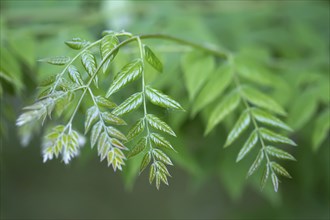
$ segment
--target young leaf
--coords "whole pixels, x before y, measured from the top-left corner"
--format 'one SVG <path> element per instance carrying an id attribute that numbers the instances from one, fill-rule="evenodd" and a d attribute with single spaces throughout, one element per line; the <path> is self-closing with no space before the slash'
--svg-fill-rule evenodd
<path id="1" fill-rule="evenodd" d="M 253 108 L 252 110 L 251 108 L 251 112 L 255 118 L 255 119 L 261 123 L 262 123 L 276 127 L 282 128 L 288 130 L 288 131 L 292 131 L 292 129 L 287 125 L 279 119 L 271 114 L 267 112 L 260 109 Z"/>
<path id="2" fill-rule="evenodd" d="M 55 65 L 64 65 L 71 61 L 70 57 L 62 56 L 56 56 L 58 57 L 46 58 L 38 60 L 40 62 L 44 62 Z"/>
<path id="3" fill-rule="evenodd" d="M 92 77 L 95 73 L 97 68 L 96 63 L 96 59 L 94 55 L 88 50 L 86 50 L 81 56 L 81 60 L 84 67 L 90 77 Z M 98 79 L 96 75 L 93 80 L 96 87 L 98 87 Z"/>
<path id="4" fill-rule="evenodd" d="M 65 44 L 71 48 L 76 50 L 80 50 L 81 49 L 90 43 L 86 41 L 81 39 L 82 38 L 74 38 L 71 40 L 65 41 Z"/>
<path id="5" fill-rule="evenodd" d="M 101 56 L 103 60 L 116 46 L 117 46 L 119 42 L 118 38 L 114 35 L 107 35 L 103 37 L 100 46 Z M 118 51 L 117 49 L 108 60 L 113 60 L 116 55 Z"/>
<path id="6" fill-rule="evenodd" d="M 91 126 L 95 121 L 98 116 L 99 112 L 98 108 L 95 106 L 93 106 L 89 108 L 86 113 L 85 126 L 85 134 L 87 134 L 89 130 L 89 129 Z"/>
<path id="7" fill-rule="evenodd" d="M 136 93 L 132 95 L 122 103 L 113 110 L 112 113 L 118 116 L 120 116 L 128 113 L 136 109 L 142 104 L 143 98 L 143 93 L 139 92 L 141 93 Z"/>
<path id="8" fill-rule="evenodd" d="M 193 104 L 192 113 L 192 115 L 194 115 L 199 111 L 205 107 L 207 105 L 213 101 L 223 93 L 228 86 L 232 80 L 232 76 L 233 68 L 228 65 L 224 65 L 217 69 L 218 70 L 213 73 L 208 81 L 202 88 L 200 92 L 197 96 Z"/>
<path id="9" fill-rule="evenodd" d="M 103 112 L 102 115 L 102 119 L 107 123 L 117 125 L 126 125 L 126 122 L 122 119 L 116 116 L 115 115 L 108 112 Z"/>
<path id="10" fill-rule="evenodd" d="M 227 147 L 237 139 L 245 129 L 249 126 L 250 122 L 250 114 L 249 110 L 245 110 L 237 121 L 233 128 L 229 134 L 228 136 L 225 144 L 224 147 Z"/>
<path id="11" fill-rule="evenodd" d="M 159 119 L 159 118 L 152 114 L 148 114 L 146 115 L 147 121 L 153 128 L 154 128 L 167 133 L 173 136 L 176 136 L 174 132 L 170 127 L 169 125 L 168 125 L 163 121 Z"/>
<path id="12" fill-rule="evenodd" d="M 156 170 L 155 165 L 156 167 L 155 163 L 153 163 L 150 168 L 149 177 L 149 182 L 151 185 L 156 175 Z"/>
<path id="13" fill-rule="evenodd" d="M 147 144 L 147 140 L 144 136 L 144 138 L 140 139 L 136 145 L 130 150 L 127 156 L 127 158 L 129 158 L 133 157 L 138 154 L 140 153 L 146 148 Z"/>
<path id="14" fill-rule="evenodd" d="M 157 174 L 160 178 L 160 179 L 164 184 L 168 185 L 168 182 L 166 174 L 164 173 L 160 170 L 158 170 Z M 159 186 L 158 187 L 159 189 Z"/>
<path id="15" fill-rule="evenodd" d="M 137 121 L 130 130 L 127 135 L 127 139 L 130 140 L 131 140 L 143 132 L 145 126 L 145 122 L 144 119 L 141 119 Z"/>
<path id="16" fill-rule="evenodd" d="M 141 174 L 146 167 L 147 167 L 151 160 L 151 153 L 149 152 L 147 153 L 146 153 L 142 160 L 140 167 L 140 172 Z"/>
<path id="17" fill-rule="evenodd" d="M 163 162 L 168 165 L 173 165 L 173 164 L 169 157 L 162 151 L 158 149 L 153 149 L 153 151 L 152 152 L 155 157 L 159 160 Z"/>
<path id="18" fill-rule="evenodd" d="M 127 146 L 125 146 L 118 140 L 114 138 L 112 138 L 111 141 L 110 141 L 113 146 L 123 150 L 129 150 L 125 147 Z"/>
<path id="19" fill-rule="evenodd" d="M 75 66 L 71 65 L 68 68 L 69 76 L 72 81 L 77 84 L 81 86 L 83 85 L 83 81 L 80 74 Z"/>
<path id="20" fill-rule="evenodd" d="M 259 132 L 264 139 L 269 141 L 271 142 L 278 143 L 282 143 L 291 145 L 296 146 L 296 143 L 294 142 L 290 139 L 286 137 L 279 134 L 273 132 L 269 130 L 264 128 L 260 128 L 259 131 Z"/>
<path id="21" fill-rule="evenodd" d="M 248 177 L 250 176 L 258 169 L 262 162 L 264 158 L 264 154 L 263 149 L 260 149 L 258 154 L 255 160 L 249 169 L 247 176 Z"/>
<path id="22" fill-rule="evenodd" d="M 115 128 L 111 126 L 109 126 L 107 127 L 107 131 L 109 135 L 109 136 L 117 138 L 124 141 L 127 141 L 127 139 L 125 135 L 121 132 Z"/>
<path id="23" fill-rule="evenodd" d="M 265 169 L 264 170 L 261 181 L 261 191 L 265 186 L 269 177 L 270 169 L 268 164 L 267 164 Z"/>
<path id="24" fill-rule="evenodd" d="M 91 147 L 92 149 L 95 144 L 96 144 L 99 137 L 102 131 L 103 125 L 101 121 L 97 122 L 93 127 L 91 133 Z"/>
<path id="25" fill-rule="evenodd" d="M 251 133 L 250 137 L 249 137 L 240 151 L 237 157 L 236 162 L 238 162 L 245 157 L 247 153 L 249 153 L 256 144 L 258 140 L 258 135 L 257 130 L 255 130 Z"/>
<path id="26" fill-rule="evenodd" d="M 159 72 L 162 72 L 163 70 L 163 66 L 161 62 L 152 51 L 148 46 L 144 45 L 145 58 L 147 62 Z"/>
<path id="27" fill-rule="evenodd" d="M 274 189 L 275 192 L 279 191 L 278 190 L 278 186 L 279 182 L 278 178 L 274 172 L 272 172 L 271 177 Z"/>
<path id="28" fill-rule="evenodd" d="M 146 95 L 150 102 L 156 105 L 161 107 L 175 109 L 179 110 L 183 110 L 183 109 L 179 103 L 168 96 L 164 94 L 160 91 L 152 88 L 150 87 L 146 87 Z"/>
<path id="29" fill-rule="evenodd" d="M 288 178 L 292 178 L 291 176 L 282 166 L 275 162 L 271 162 L 271 167 L 276 173 L 280 175 Z"/>
<path id="30" fill-rule="evenodd" d="M 263 108 L 281 115 L 286 115 L 286 114 L 283 108 L 275 101 L 270 97 L 249 86 L 246 86 L 241 89 L 241 90 L 244 97 L 251 103 L 259 107 Z"/>
<path id="31" fill-rule="evenodd" d="M 276 157 L 280 159 L 284 159 L 291 160 L 295 161 L 296 160 L 292 155 L 285 151 L 281 150 L 281 149 L 270 146 L 267 146 L 266 149 L 267 153 L 272 156 Z"/>
<path id="32" fill-rule="evenodd" d="M 175 152 L 175 150 L 170 143 L 171 142 L 168 142 L 165 138 L 160 135 L 156 133 L 151 133 L 150 136 L 151 141 L 157 146 L 160 147 L 164 147 L 168 149 L 174 150 Z"/>
<path id="33" fill-rule="evenodd" d="M 104 107 L 111 109 L 117 107 L 117 105 L 111 101 L 101 96 L 97 96 L 96 98 L 95 96 L 95 100 L 98 105 Z"/>
<path id="34" fill-rule="evenodd" d="M 156 161 L 155 164 L 157 168 L 157 170 L 158 170 L 168 176 L 171 177 L 171 176 L 167 168 L 164 163 L 160 162 L 161 161 Z"/>
<path id="35" fill-rule="evenodd" d="M 236 109 L 240 102 L 240 97 L 236 90 L 224 98 L 223 98 L 222 102 L 219 103 L 212 112 L 210 117 L 209 117 L 205 134 L 207 134 L 218 124 L 229 114 Z"/>
<path id="36" fill-rule="evenodd" d="M 136 60 L 124 66 L 119 73 L 118 73 L 109 89 L 106 95 L 107 98 L 111 95 L 119 90 L 125 86 L 129 83 L 134 81 L 140 77 L 142 73 L 143 70 L 142 61 L 139 59 Z"/>

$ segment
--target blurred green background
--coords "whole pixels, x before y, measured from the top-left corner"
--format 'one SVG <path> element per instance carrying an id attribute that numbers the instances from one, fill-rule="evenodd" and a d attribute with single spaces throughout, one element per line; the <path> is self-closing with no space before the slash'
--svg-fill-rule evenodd
<path id="1" fill-rule="evenodd" d="M 242 219 L 246 218 L 277 219 L 329 219 L 330 192 L 329 187 L 329 131 L 327 127 L 320 131 L 323 122 L 329 120 L 329 19 L 329 1 L 77 1 L 31 1 L 1 0 L 0 20 L 1 52 L 0 79 L 1 113 L 1 219 L 8 219 L 180 219 Z M 240 148 L 234 147 L 224 150 L 222 146 L 236 116 L 217 128 L 211 135 L 204 137 L 205 122 L 202 114 L 190 119 L 189 114 L 169 115 L 170 123 L 179 134 L 175 144 L 180 154 L 174 155 L 175 168 L 171 168 L 170 187 L 162 187 L 159 191 L 149 185 L 146 173 L 136 179 L 134 175 L 134 161 L 128 165 L 124 173 L 114 172 L 98 159 L 95 152 L 85 146 L 80 156 L 67 166 L 57 160 L 43 164 L 40 149 L 40 134 L 33 138 L 26 148 L 22 146 L 14 123 L 22 107 L 32 103 L 35 97 L 38 83 L 54 72 L 54 68 L 35 62 L 40 58 L 61 55 L 68 55 L 72 52 L 62 42 L 75 37 L 82 37 L 91 41 L 99 38 L 104 29 L 120 31 L 124 29 L 135 34 L 144 33 L 166 33 L 202 44 L 213 45 L 233 52 L 254 63 L 261 63 L 271 72 L 280 76 L 283 82 L 272 95 L 289 111 L 287 122 L 296 130 L 291 137 L 299 144 L 298 148 L 290 149 L 298 162 L 286 162 L 285 166 L 293 176 L 292 180 L 283 179 L 278 193 L 273 192 L 270 185 L 261 193 L 258 185 L 259 177 L 244 179 L 251 161 L 235 164 L 235 156 Z M 169 88 L 171 94 L 187 106 L 189 102 L 182 80 L 172 80 L 181 78 L 180 57 L 190 49 L 159 40 L 150 42 L 165 63 L 165 73 L 154 82 L 159 88 Z M 314 138 L 321 132 L 323 138 Z"/>

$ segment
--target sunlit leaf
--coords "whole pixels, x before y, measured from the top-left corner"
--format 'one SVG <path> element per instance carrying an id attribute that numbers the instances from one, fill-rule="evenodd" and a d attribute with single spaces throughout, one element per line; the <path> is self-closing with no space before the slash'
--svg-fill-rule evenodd
<path id="1" fill-rule="evenodd" d="M 296 146 L 295 142 L 294 142 L 290 139 L 286 137 L 279 134 L 273 132 L 265 128 L 260 128 L 259 130 L 259 134 L 260 132 L 262 138 L 268 141 L 276 143 L 282 143 L 291 145 Z"/>
<path id="2" fill-rule="evenodd" d="M 175 109 L 179 110 L 183 110 L 183 109 L 179 103 L 171 98 L 160 91 L 152 88 L 150 87 L 146 87 L 146 95 L 150 102 L 156 105 L 161 107 Z"/>
<path id="3" fill-rule="evenodd" d="M 286 171 L 286 169 L 282 167 L 282 166 L 275 162 L 271 162 L 271 167 L 276 173 L 280 175 L 288 178 L 292 178 L 290 174 Z"/>
<path id="4" fill-rule="evenodd" d="M 267 146 L 266 149 L 267 154 L 278 158 L 281 159 L 293 160 L 294 161 L 296 160 L 292 155 L 285 151 L 281 150 L 281 149 L 270 146 Z"/>
<path id="5" fill-rule="evenodd" d="M 254 130 L 251 134 L 249 138 L 247 140 L 244 145 L 241 149 L 237 157 L 236 162 L 238 162 L 246 156 L 252 149 L 256 144 L 258 140 L 258 135 L 257 130 Z"/>
<path id="6" fill-rule="evenodd" d="M 88 50 L 86 50 L 81 56 L 81 58 L 82 64 L 90 77 L 91 77 L 95 74 L 96 74 L 97 65 L 96 64 L 96 59 L 94 55 Z M 96 75 L 93 80 L 96 87 L 98 87 L 98 79 Z"/>
<path id="7" fill-rule="evenodd" d="M 68 68 L 69 76 L 70 78 L 73 82 L 79 84 L 77 85 L 82 85 L 84 84 L 80 74 L 75 66 L 71 65 Z"/>
<path id="8" fill-rule="evenodd" d="M 250 112 L 247 110 L 243 112 L 230 132 L 228 136 L 225 144 L 224 147 L 227 147 L 236 140 L 249 125 L 250 123 Z"/>
<path id="9" fill-rule="evenodd" d="M 276 127 L 282 128 L 288 130 L 288 131 L 292 131 L 292 129 L 287 125 L 279 119 L 271 114 L 267 112 L 260 109 L 253 108 L 252 110 L 251 108 L 251 112 L 255 118 L 255 119 L 261 123 L 262 123 Z"/>
<path id="10" fill-rule="evenodd" d="M 107 123 L 117 125 L 126 125 L 126 122 L 124 120 L 113 114 L 108 112 L 104 112 L 100 115 L 102 115 L 102 119 Z"/>
<path id="11" fill-rule="evenodd" d="M 163 71 L 163 67 L 161 62 L 153 52 L 148 46 L 144 45 L 145 58 L 148 63 L 158 71 L 161 72 Z"/>
<path id="12" fill-rule="evenodd" d="M 74 38 L 71 40 L 65 41 L 65 44 L 71 48 L 77 50 L 79 50 L 83 48 L 84 47 L 90 43 L 80 38 Z"/>
<path id="13" fill-rule="evenodd" d="M 125 135 L 117 129 L 111 126 L 109 126 L 107 127 L 107 131 L 109 135 L 109 136 L 117 138 L 124 141 L 127 141 L 127 139 Z"/>
<path id="14" fill-rule="evenodd" d="M 71 61 L 70 57 L 62 56 L 57 56 L 59 57 L 46 58 L 38 60 L 40 62 L 44 62 L 55 65 L 64 65 Z"/>
<path id="15" fill-rule="evenodd" d="M 85 134 L 88 133 L 89 130 L 91 126 L 95 121 L 99 114 L 99 109 L 98 111 L 97 107 L 93 106 L 89 108 L 86 113 L 85 124 Z"/>
<path id="16" fill-rule="evenodd" d="M 154 128 L 167 133 L 173 136 L 176 136 L 174 132 L 170 127 L 169 125 L 168 125 L 163 121 L 159 119 L 159 118 L 152 114 L 147 114 L 146 117 L 149 124 Z"/>
<path id="17" fill-rule="evenodd" d="M 104 107 L 111 109 L 116 107 L 117 105 L 111 101 L 101 96 L 97 96 L 96 98 L 95 96 L 95 100 L 98 105 Z"/>
<path id="18" fill-rule="evenodd" d="M 249 169 L 247 176 L 251 176 L 260 166 L 264 158 L 264 154 L 263 149 L 260 149 L 258 154 L 256 158 L 253 163 Z"/>
<path id="19" fill-rule="evenodd" d="M 101 121 L 97 122 L 93 127 L 91 133 L 91 147 L 94 148 L 92 147 L 96 144 L 99 137 L 102 131 L 103 126 Z"/>
<path id="20" fill-rule="evenodd" d="M 153 149 L 153 151 L 152 152 L 155 157 L 159 160 L 165 163 L 165 164 L 172 165 L 173 165 L 173 164 L 170 158 L 162 151 L 158 149 Z"/>
<path id="21" fill-rule="evenodd" d="M 150 135 L 150 139 L 156 146 L 161 147 L 162 147 L 173 150 L 175 151 L 175 150 L 170 143 L 171 142 L 168 142 L 165 138 L 160 135 L 156 133 L 151 133 Z"/>

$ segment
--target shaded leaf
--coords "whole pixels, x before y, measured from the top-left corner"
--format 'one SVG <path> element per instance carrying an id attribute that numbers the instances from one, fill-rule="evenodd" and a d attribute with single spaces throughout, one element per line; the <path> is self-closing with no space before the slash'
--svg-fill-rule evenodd
<path id="1" fill-rule="evenodd" d="M 251 133 L 250 137 L 249 137 L 240 151 L 237 157 L 236 162 L 238 162 L 245 157 L 247 153 L 249 153 L 256 144 L 258 140 L 258 135 L 257 130 L 255 130 Z"/>
<path id="2" fill-rule="evenodd" d="M 281 115 L 286 115 L 285 110 L 275 101 L 272 98 L 249 86 L 246 86 L 241 89 L 241 90 L 244 97 L 248 101 L 253 104 L 259 107 L 263 108 Z"/>
<path id="3" fill-rule="evenodd" d="M 230 94 L 225 97 L 214 109 L 211 114 L 211 115 L 208 120 L 207 126 L 205 134 L 207 134 L 218 124 L 229 114 L 236 109 L 240 102 L 240 97 L 236 90 Z"/>
<path id="4" fill-rule="evenodd" d="M 330 110 L 329 108 L 320 113 L 320 114 L 317 119 L 316 118 L 315 125 L 313 131 L 312 138 L 313 150 L 318 150 L 318 149 L 322 143 L 327 137 L 329 133 L 330 125 Z"/>
<path id="5" fill-rule="evenodd" d="M 127 156 L 127 158 L 129 158 L 133 157 L 138 154 L 140 153 L 146 148 L 147 144 L 147 140 L 144 136 L 144 138 L 141 138 L 138 142 L 129 152 Z"/>
<path id="6" fill-rule="evenodd" d="M 175 109 L 179 110 L 183 110 L 183 109 L 179 103 L 171 98 L 160 91 L 152 88 L 150 87 L 146 87 L 146 95 L 150 102 L 156 105 L 161 107 Z"/>
<path id="7" fill-rule="evenodd" d="M 134 138 L 143 132 L 145 126 L 145 122 L 144 119 L 141 119 L 137 121 L 130 130 L 127 135 L 127 139 L 130 140 Z"/>
<path id="8" fill-rule="evenodd" d="M 250 114 L 249 110 L 245 110 L 235 124 L 233 128 L 230 132 L 228 136 L 225 144 L 224 147 L 227 147 L 236 140 L 249 125 L 250 123 Z"/>
<path id="9" fill-rule="evenodd" d="M 132 95 L 122 103 L 113 110 L 112 113 L 119 116 L 126 114 L 136 109 L 142 104 L 143 98 L 143 93 L 136 93 Z"/>
<path id="10" fill-rule="evenodd" d="M 147 62 L 159 72 L 162 72 L 163 70 L 163 66 L 161 62 L 156 56 L 153 52 L 148 46 L 144 45 L 145 58 Z"/>
<path id="11" fill-rule="evenodd" d="M 159 118 L 152 114 L 147 114 L 146 117 L 149 124 L 154 128 L 167 133 L 173 136 L 176 136 L 174 132 L 170 127 L 169 125 L 168 125 L 163 121 L 159 119 Z"/>
<path id="12" fill-rule="evenodd" d="M 207 83 L 202 87 L 200 92 L 197 96 L 193 104 L 192 113 L 194 115 L 199 111 L 209 104 L 222 94 L 228 86 L 232 80 L 232 75 L 233 69 L 231 66 L 227 65 L 223 65 L 215 71 L 211 76 Z"/>
<path id="13" fill-rule="evenodd" d="M 270 146 L 267 146 L 266 148 L 266 152 L 270 155 L 278 158 L 281 159 L 293 160 L 294 161 L 296 160 L 292 155 L 285 151 L 281 150 L 281 149 Z"/>
<path id="14" fill-rule="evenodd" d="M 146 153 L 142 160 L 140 167 L 140 172 L 141 174 L 146 167 L 147 167 L 151 160 L 151 153 L 149 152 L 147 153 Z"/>
<path id="15" fill-rule="evenodd" d="M 129 83 L 134 81 L 140 77 L 142 73 L 143 69 L 142 62 L 140 59 L 138 59 L 134 61 L 129 63 L 123 67 L 119 73 L 116 76 L 106 95 L 107 98 L 111 95 L 119 90 L 125 86 Z"/>
<path id="16" fill-rule="evenodd" d="M 296 143 L 294 142 L 290 139 L 286 137 L 279 134 L 273 132 L 269 130 L 264 128 L 260 128 L 259 131 L 259 132 L 264 139 L 269 141 L 271 142 L 278 143 L 282 143 L 291 145 L 296 146 Z"/>

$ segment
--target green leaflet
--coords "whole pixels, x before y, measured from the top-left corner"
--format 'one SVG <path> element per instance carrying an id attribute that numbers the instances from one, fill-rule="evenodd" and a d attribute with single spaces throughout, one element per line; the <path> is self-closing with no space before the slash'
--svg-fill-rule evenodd
<path id="1" fill-rule="evenodd" d="M 151 114 L 147 114 L 146 117 L 147 121 L 152 127 L 156 129 L 167 133 L 173 136 L 176 136 L 174 132 L 170 127 L 170 126 L 165 123 L 165 122 L 161 120 L 157 117 L 156 116 Z"/>
<path id="2" fill-rule="evenodd" d="M 158 149 L 153 149 L 152 154 L 159 160 L 163 162 L 168 165 L 173 165 L 173 164 L 169 157 L 162 151 Z"/>
<path id="3" fill-rule="evenodd" d="M 258 131 L 256 130 L 254 130 L 249 137 L 240 151 L 237 157 L 236 162 L 238 162 L 246 156 L 252 149 L 256 144 L 258 140 Z"/>
<path id="4" fill-rule="evenodd" d="M 271 162 L 271 167 L 276 173 L 280 175 L 288 178 L 292 178 L 291 176 L 282 166 L 275 162 Z"/>
<path id="5" fill-rule="evenodd" d="M 145 58 L 148 63 L 159 72 L 161 73 L 163 70 L 163 66 L 161 62 L 153 52 L 148 46 L 144 45 L 144 48 Z"/>
<path id="6" fill-rule="evenodd" d="M 75 66 L 71 65 L 68 68 L 69 76 L 72 81 L 73 82 L 81 86 L 84 84 L 80 74 Z"/>
<path id="7" fill-rule="evenodd" d="M 171 142 L 168 142 L 165 138 L 160 135 L 156 133 L 151 133 L 150 135 L 150 139 L 155 145 L 159 147 L 163 147 L 175 151 L 175 150 L 170 143 Z"/>
<path id="8" fill-rule="evenodd" d="M 109 136 L 117 138 L 124 141 L 127 141 L 127 139 L 125 135 L 121 132 L 115 128 L 111 126 L 109 126 L 108 125 L 107 130 Z"/>
<path id="9" fill-rule="evenodd" d="M 69 63 L 71 59 L 70 57 L 62 56 L 56 56 L 58 57 L 46 58 L 38 60 L 40 62 L 44 62 L 54 65 L 64 65 L 68 63 L 68 61 Z"/>
<path id="10" fill-rule="evenodd" d="M 279 134 L 273 132 L 269 130 L 264 128 L 260 128 L 259 131 L 260 134 L 262 138 L 268 141 L 276 143 L 282 143 L 291 145 L 296 146 L 296 143 L 294 142 L 290 139 L 286 137 Z"/>
<path id="11" fill-rule="evenodd" d="M 145 122 L 143 118 L 139 120 L 133 125 L 133 126 L 130 130 L 127 135 L 127 139 L 130 140 L 131 140 L 143 132 L 145 126 Z"/>
<path id="12" fill-rule="evenodd" d="M 102 119 L 107 123 L 117 125 L 126 125 L 126 122 L 122 119 L 113 114 L 112 114 L 108 112 L 104 112 L 100 115 L 102 115 Z"/>
<path id="13" fill-rule="evenodd" d="M 150 167 L 149 176 L 149 182 L 151 185 L 154 179 L 155 179 L 156 173 L 156 167 L 155 169 L 156 166 L 154 162 Z"/>
<path id="14" fill-rule="evenodd" d="M 317 110 L 318 104 L 318 95 L 315 89 L 310 89 L 303 92 L 293 100 L 289 110 L 288 124 L 294 128 L 296 130 L 301 129 L 313 116 Z"/>
<path id="15" fill-rule="evenodd" d="M 264 158 L 264 154 L 263 149 L 260 149 L 258 154 L 256 158 L 253 163 L 249 169 L 247 176 L 248 177 L 252 175 L 260 166 Z"/>
<path id="16" fill-rule="evenodd" d="M 112 111 L 112 113 L 118 116 L 120 116 L 128 113 L 136 109 L 142 104 L 143 98 L 143 93 L 139 92 L 141 93 L 136 93 L 132 95 L 118 106 Z"/>
<path id="17" fill-rule="evenodd" d="M 129 152 L 127 156 L 127 158 L 129 158 L 133 157 L 138 154 L 140 153 L 146 148 L 147 144 L 147 140 L 144 136 L 144 138 L 141 138 L 138 142 Z"/>
<path id="18" fill-rule="evenodd" d="M 171 177 L 171 176 L 165 164 L 159 161 L 156 161 L 155 163 L 157 170 L 158 170 L 168 176 Z"/>
<path id="19" fill-rule="evenodd" d="M 278 178 L 275 173 L 272 172 L 271 174 L 272 184 L 273 182 L 274 191 L 277 192 L 278 190 L 278 186 L 279 182 Z"/>
<path id="20" fill-rule="evenodd" d="M 249 110 L 245 110 L 237 121 L 232 130 L 231 131 L 228 136 L 225 144 L 224 147 L 227 147 L 235 141 L 249 125 L 251 120 L 250 116 L 250 112 Z"/>
<path id="21" fill-rule="evenodd" d="M 276 102 L 270 97 L 249 86 L 245 86 L 241 88 L 241 91 L 245 99 L 249 102 L 259 107 L 263 108 L 281 115 L 286 115 L 286 114 L 283 108 Z"/>
<path id="22" fill-rule="evenodd" d="M 97 65 L 96 64 L 96 59 L 94 55 L 88 50 L 86 50 L 81 56 L 81 61 L 83 66 L 87 72 L 90 77 L 91 77 L 95 74 L 96 74 Z M 96 75 L 93 80 L 96 87 L 98 87 L 98 79 Z"/>
<path id="23" fill-rule="evenodd" d="M 105 107 L 111 109 L 117 107 L 117 105 L 111 101 L 101 96 L 97 96 L 96 95 L 95 100 L 98 106 Z"/>
<path id="24" fill-rule="evenodd" d="M 316 120 L 313 131 L 312 138 L 312 146 L 314 151 L 318 150 L 318 149 L 322 143 L 327 137 L 330 127 L 330 108 L 326 109 L 322 112 L 320 114 Z"/>
<path id="25" fill-rule="evenodd" d="M 269 177 L 270 169 L 268 164 L 267 163 L 263 173 L 261 181 L 261 189 L 263 189 L 266 185 L 267 181 Z"/>
<path id="26" fill-rule="evenodd" d="M 93 106 L 89 108 L 86 113 L 85 124 L 85 134 L 87 134 L 91 126 L 95 121 L 99 114 L 99 111 L 97 107 L 95 106 Z"/>
<path id="27" fill-rule="evenodd" d="M 292 129 L 287 125 L 279 119 L 271 114 L 265 111 L 256 108 L 252 108 L 254 109 L 251 109 L 251 113 L 255 119 L 261 123 L 262 123 L 276 127 L 286 129 L 284 130 L 292 131 Z"/>
<path id="28" fill-rule="evenodd" d="M 140 173 L 142 173 L 144 169 L 148 166 L 151 160 L 151 153 L 149 152 L 147 153 L 146 153 L 142 160 L 140 167 Z"/>
<path id="29" fill-rule="evenodd" d="M 81 49 L 89 44 L 89 42 L 80 38 L 74 38 L 71 40 L 65 41 L 65 44 L 71 48 L 76 50 L 80 50 Z"/>
<path id="30" fill-rule="evenodd" d="M 194 101 L 192 111 L 192 115 L 194 115 L 199 111 L 209 104 L 222 94 L 229 85 L 232 80 L 233 67 L 227 64 L 220 66 L 211 76 L 207 83 L 202 87 L 200 93 L 199 93 Z"/>
<path id="31" fill-rule="evenodd" d="M 280 159 L 284 159 L 296 161 L 296 160 L 292 155 L 285 151 L 281 150 L 281 149 L 270 146 L 267 146 L 266 149 L 267 154 L 271 155 L 272 156 L 276 157 Z"/>
<path id="32" fill-rule="evenodd" d="M 214 71 L 215 65 L 214 57 L 203 53 L 194 51 L 185 55 L 182 59 L 182 67 L 185 81 L 185 85 L 187 89 L 189 96 L 189 100 L 194 100 L 194 99 L 202 87 L 203 85 L 209 77 Z"/>
<path id="33" fill-rule="evenodd" d="M 111 95 L 119 90 L 125 86 L 129 83 L 134 81 L 140 77 L 142 73 L 143 69 L 141 58 L 136 60 L 124 66 L 121 70 L 116 76 L 106 95 L 106 99 L 107 98 Z"/>
<path id="34" fill-rule="evenodd" d="M 39 83 L 39 86 L 44 87 L 48 86 L 54 83 L 57 78 L 57 74 L 53 75 L 52 75 L 48 77 Z"/>
<path id="35" fill-rule="evenodd" d="M 100 46 L 100 50 L 102 59 L 105 59 L 109 53 L 111 53 L 114 48 L 119 44 L 119 41 L 117 37 L 113 34 L 109 35 L 106 35 L 102 38 Z M 118 52 L 118 49 L 114 51 L 113 52 L 112 54 L 108 59 L 103 65 L 103 73 L 105 73 L 111 61 L 114 59 Z"/>
<path id="36" fill-rule="evenodd" d="M 229 114 L 236 109 L 240 102 L 240 97 L 236 90 L 233 91 L 233 92 L 228 95 L 216 106 L 212 112 L 210 117 L 209 117 L 205 134 L 207 134 L 218 124 Z"/>
<path id="37" fill-rule="evenodd" d="M 125 147 L 127 146 L 125 146 L 118 140 L 114 138 L 112 138 L 110 142 L 111 142 L 111 145 L 122 150 L 127 150 L 129 149 Z"/>
<path id="38" fill-rule="evenodd" d="M 97 122 L 93 127 L 91 133 L 91 148 L 93 148 L 95 144 L 96 144 L 99 137 L 102 131 L 103 127 L 103 125 L 101 121 Z"/>
<path id="39" fill-rule="evenodd" d="M 179 110 L 184 110 L 179 103 L 168 96 L 164 94 L 160 91 L 152 88 L 148 86 L 147 88 L 146 86 L 146 95 L 150 102 L 156 105 L 161 107 L 174 109 Z"/>

